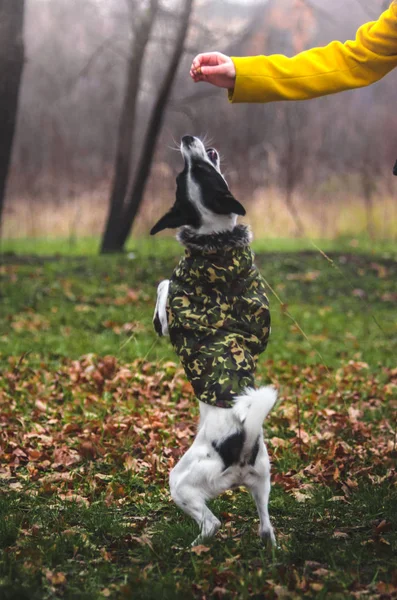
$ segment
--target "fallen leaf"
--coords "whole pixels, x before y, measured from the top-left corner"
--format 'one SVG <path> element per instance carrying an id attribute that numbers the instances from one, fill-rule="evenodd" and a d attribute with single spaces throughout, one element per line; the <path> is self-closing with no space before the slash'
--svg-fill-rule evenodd
<path id="1" fill-rule="evenodd" d="M 313 570 L 313 575 L 315 575 L 319 577 L 325 577 L 329 575 L 330 573 L 330 571 L 324 568 L 320 568 L 314 571 Z"/>
<path id="2" fill-rule="evenodd" d="M 200 555 L 203 553 L 210 551 L 210 548 L 203 545 L 196 545 L 198 546 L 194 546 L 191 548 L 191 552 L 196 553 L 194 554 Z"/>
<path id="3" fill-rule="evenodd" d="M 328 500 L 328 501 L 333 502 L 341 502 L 350 503 L 346 500 L 345 496 L 333 496 L 333 497 Z"/>
<path id="4" fill-rule="evenodd" d="M 66 583 L 66 577 L 64 573 L 62 572 L 55 572 L 48 570 L 47 570 L 45 574 L 48 581 L 53 585 L 57 586 L 62 585 Z"/>
<path id="5" fill-rule="evenodd" d="M 11 490 L 18 491 L 23 489 L 23 485 L 19 482 L 9 483 L 9 487 Z"/>
<path id="6" fill-rule="evenodd" d="M 291 493 L 299 503 L 303 503 L 311 499 L 311 495 L 302 492 L 297 489 L 293 489 L 291 492 Z"/>
<path id="7" fill-rule="evenodd" d="M 35 402 L 35 406 L 38 410 L 42 412 L 46 412 L 47 410 L 47 405 L 46 403 L 39 399 L 38 398 Z"/>
<path id="8" fill-rule="evenodd" d="M 67 493 L 69 494 L 59 494 L 58 497 L 62 500 L 84 504 L 87 508 L 90 505 L 89 500 L 86 498 L 80 495 L 72 493 Z"/>
<path id="9" fill-rule="evenodd" d="M 229 590 L 226 589 L 222 587 L 217 586 L 212 590 L 212 594 L 215 595 L 221 595 L 229 594 Z"/>
<path id="10" fill-rule="evenodd" d="M 392 529 L 392 525 L 391 523 L 386 521 L 387 520 L 382 520 L 380 524 L 376 526 L 375 531 L 377 535 L 383 532 L 386 532 L 391 530 Z"/>
<path id="11" fill-rule="evenodd" d="M 347 533 L 339 531 L 334 531 L 332 537 L 335 538 L 344 539 L 348 539 L 349 537 L 349 535 Z"/>

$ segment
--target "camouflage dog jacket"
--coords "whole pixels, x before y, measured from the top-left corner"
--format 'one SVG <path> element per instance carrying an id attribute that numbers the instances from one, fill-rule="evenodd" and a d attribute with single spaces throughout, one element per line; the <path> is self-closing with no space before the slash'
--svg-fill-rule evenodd
<path id="1" fill-rule="evenodd" d="M 208 235 L 197 235 L 191 227 L 182 228 L 177 238 L 186 248 L 185 253 L 171 277 L 167 304 L 169 333 L 172 344 L 180 358 L 188 378 L 199 400 L 214 406 L 229 408 L 233 405 L 233 399 L 242 393 L 246 387 L 253 387 L 256 364 L 259 355 L 266 348 L 270 330 L 270 316 L 268 299 L 266 295 L 264 281 L 253 263 L 253 254 L 249 246 L 251 235 L 247 226 L 237 225 L 232 231 Z"/>

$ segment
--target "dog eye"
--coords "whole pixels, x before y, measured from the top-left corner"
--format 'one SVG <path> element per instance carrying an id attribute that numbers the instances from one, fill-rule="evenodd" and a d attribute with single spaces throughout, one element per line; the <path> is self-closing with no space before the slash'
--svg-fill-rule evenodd
<path id="1" fill-rule="evenodd" d="M 210 162 L 216 163 L 217 161 L 217 152 L 215 149 L 211 148 L 207 149 L 209 150 L 206 150 L 208 158 L 212 161 Z"/>

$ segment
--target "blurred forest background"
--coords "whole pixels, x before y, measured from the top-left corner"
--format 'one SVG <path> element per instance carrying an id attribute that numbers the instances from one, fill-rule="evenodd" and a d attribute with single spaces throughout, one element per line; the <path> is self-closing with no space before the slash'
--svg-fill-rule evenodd
<path id="1" fill-rule="evenodd" d="M 224 173 L 235 196 L 245 204 L 257 237 L 307 236 L 330 239 L 342 235 L 367 235 L 376 240 L 397 238 L 397 185 L 391 171 L 397 155 L 397 70 L 372 87 L 301 103 L 290 103 L 230 105 L 224 90 L 190 81 L 189 66 L 195 53 L 216 49 L 232 56 L 281 53 L 291 55 L 315 45 L 352 38 L 360 24 L 377 18 L 389 3 L 382 0 L 239 0 L 0 0 L 1 71 L 0 92 L 12 104 L 19 77 L 21 82 L 11 163 L 7 169 L 1 231 L 3 239 L 22 237 L 54 237 L 75 239 L 84 236 L 97 236 L 103 251 L 121 251 L 130 233 L 136 237 L 146 235 L 151 225 L 174 200 L 175 176 L 183 164 L 179 153 L 173 151 L 184 133 L 203 136 L 222 153 Z"/>

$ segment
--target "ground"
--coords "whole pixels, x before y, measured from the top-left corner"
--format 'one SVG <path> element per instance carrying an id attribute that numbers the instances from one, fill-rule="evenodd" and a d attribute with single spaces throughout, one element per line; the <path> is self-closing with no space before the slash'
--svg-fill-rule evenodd
<path id="1" fill-rule="evenodd" d="M 242 489 L 224 494 L 211 505 L 224 524 L 215 539 L 192 550 L 189 545 L 197 533 L 197 526 L 174 505 L 168 492 L 168 471 L 191 443 L 197 422 L 197 405 L 168 341 L 155 338 L 151 323 L 156 284 L 171 273 L 178 258 L 178 246 L 166 243 L 161 252 L 144 245 L 122 257 L 41 256 L 3 253 L 0 262 L 0 547 L 0 597 L 10 599 L 183 598 L 397 598 L 396 383 L 396 330 L 393 321 L 397 267 L 390 252 L 361 252 L 353 247 L 330 248 L 326 256 L 316 249 L 265 252 L 265 243 L 258 244 L 257 263 L 268 284 L 273 318 L 271 343 L 259 362 L 258 382 L 271 382 L 279 388 L 280 401 L 265 423 L 265 434 L 272 462 L 270 512 L 279 544 L 274 551 L 262 545 L 257 535 L 258 520 L 251 497 Z"/>

